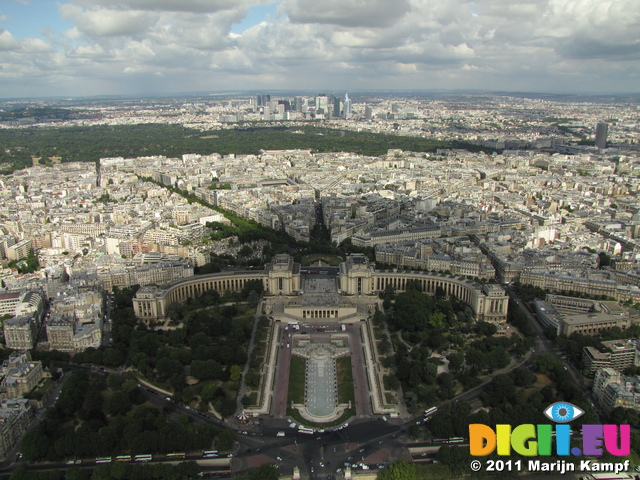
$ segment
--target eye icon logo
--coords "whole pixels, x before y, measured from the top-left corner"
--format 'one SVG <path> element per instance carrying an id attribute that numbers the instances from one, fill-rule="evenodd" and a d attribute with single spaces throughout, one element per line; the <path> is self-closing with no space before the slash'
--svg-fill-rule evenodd
<path id="1" fill-rule="evenodd" d="M 558 423 L 565 423 L 576 419 L 582 415 L 584 411 L 575 405 L 565 402 L 558 402 L 549 406 L 543 413 L 551 420 Z"/>

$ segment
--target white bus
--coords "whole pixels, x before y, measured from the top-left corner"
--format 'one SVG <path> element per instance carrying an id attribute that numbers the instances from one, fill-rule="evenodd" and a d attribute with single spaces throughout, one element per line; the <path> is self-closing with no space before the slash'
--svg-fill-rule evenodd
<path id="1" fill-rule="evenodd" d="M 143 454 L 141 455 L 136 455 L 133 459 L 137 462 L 148 462 L 152 460 L 152 455 L 150 454 Z"/>
<path id="2" fill-rule="evenodd" d="M 581 477 L 580 476 L 580 480 L 633 480 L 634 476 L 630 474 L 622 473 L 614 474 L 616 473 L 591 473 L 591 474 Z"/>
<path id="3" fill-rule="evenodd" d="M 129 455 L 124 455 L 120 456 L 117 456 L 115 460 L 117 462 L 128 462 L 132 460 L 132 457 Z"/>
<path id="4" fill-rule="evenodd" d="M 313 434 L 314 432 L 314 430 L 310 428 L 306 427 L 304 427 L 300 426 L 298 430 L 301 433 L 309 434 Z"/>
<path id="5" fill-rule="evenodd" d="M 174 459 L 178 458 L 179 459 L 183 459 L 186 457 L 186 453 L 181 452 L 179 453 L 168 453 L 166 456 L 167 459 Z"/>
<path id="6" fill-rule="evenodd" d="M 424 417 L 428 417 L 434 415 L 437 411 L 437 407 L 434 406 L 424 411 Z"/>
<path id="7" fill-rule="evenodd" d="M 211 458 L 218 457 L 219 453 L 218 451 L 204 451 L 203 450 L 202 455 L 204 458 Z"/>
<path id="8" fill-rule="evenodd" d="M 455 443 L 462 443 L 464 442 L 464 438 L 462 437 L 451 437 L 445 442 L 450 444 Z"/>
<path id="9" fill-rule="evenodd" d="M 97 457 L 95 461 L 96 464 L 111 463 L 112 461 L 112 457 Z"/>

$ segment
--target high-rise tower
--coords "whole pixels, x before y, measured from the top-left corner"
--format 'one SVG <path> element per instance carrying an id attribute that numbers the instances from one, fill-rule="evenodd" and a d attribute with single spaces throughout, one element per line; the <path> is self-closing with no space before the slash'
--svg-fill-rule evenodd
<path id="1" fill-rule="evenodd" d="M 339 97 L 334 97 L 333 100 L 333 114 L 335 118 L 337 118 L 341 116 L 342 110 L 342 103 Z"/>
<path id="2" fill-rule="evenodd" d="M 351 106 L 351 101 L 348 96 L 348 93 L 346 93 L 344 102 L 343 107 L 343 114 L 345 119 L 351 119 L 352 115 Z"/>
<path id="3" fill-rule="evenodd" d="M 606 149 L 606 144 L 608 132 L 608 124 L 603 122 L 599 122 L 596 127 L 596 131 L 595 144 L 597 148 L 602 149 Z"/>
<path id="4" fill-rule="evenodd" d="M 325 114 L 327 111 L 328 101 L 328 97 L 324 94 L 320 94 L 315 98 L 316 108 L 316 113 L 321 114 Z"/>

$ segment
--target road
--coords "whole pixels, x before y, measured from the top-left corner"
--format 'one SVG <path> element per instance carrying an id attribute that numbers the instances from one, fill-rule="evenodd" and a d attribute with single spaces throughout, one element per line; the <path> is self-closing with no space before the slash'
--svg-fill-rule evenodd
<path id="1" fill-rule="evenodd" d="M 279 345 L 278 350 L 278 356 L 275 367 L 276 369 L 273 389 L 272 408 L 271 410 L 273 415 L 285 419 L 288 406 L 288 392 L 292 343 L 291 337 L 293 329 L 289 326 L 282 326 L 280 323 L 273 328 L 280 328 L 280 332 L 278 336 Z M 297 380 L 304 383 L 304 377 Z"/>
<path id="2" fill-rule="evenodd" d="M 582 374 L 576 370 L 572 364 L 564 359 L 561 350 L 552 343 L 544 334 L 544 327 L 540 324 L 535 316 L 530 311 L 516 292 L 511 285 L 504 285 L 505 290 L 509 294 L 511 301 L 516 302 L 521 309 L 525 312 L 531 324 L 537 332 L 538 336 L 534 350 L 535 354 L 549 353 L 553 354 L 560 362 L 564 364 L 566 370 L 574 381 L 583 391 L 593 406 L 592 391 L 585 383 Z"/>

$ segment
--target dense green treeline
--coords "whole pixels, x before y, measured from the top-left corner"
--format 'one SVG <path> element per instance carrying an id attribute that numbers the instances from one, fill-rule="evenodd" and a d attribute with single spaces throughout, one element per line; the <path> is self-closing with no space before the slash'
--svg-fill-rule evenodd
<path id="1" fill-rule="evenodd" d="M 93 112 L 82 110 L 51 107 L 27 107 L 0 111 L 0 121 L 12 121 L 29 118 L 35 119 L 37 121 L 66 120 L 81 118 L 88 118 L 96 115 Z"/>
<path id="2" fill-rule="evenodd" d="M 116 376 L 105 379 L 102 375 L 90 375 L 84 371 L 75 371 L 64 385 L 54 406 L 47 410 L 45 419 L 25 435 L 21 447 L 21 451 L 25 459 L 30 461 L 47 460 L 53 461 L 68 458 L 88 458 L 104 455 L 164 453 L 179 451 L 191 451 L 209 448 L 217 434 L 210 424 L 195 424 L 187 417 L 178 422 L 169 420 L 168 412 L 143 403 L 145 399 L 136 388 L 137 383 L 133 380 L 124 381 Z"/>
<path id="3" fill-rule="evenodd" d="M 469 388 L 479 384 L 481 376 L 508 366 L 513 357 L 518 358 L 525 354 L 531 346 L 531 341 L 516 335 L 511 337 L 495 336 L 497 328 L 488 322 L 473 322 L 473 313 L 469 306 L 454 296 L 445 297 L 445 292 L 440 288 L 432 296 L 421 292 L 419 283 L 410 281 L 405 292 L 395 293 L 391 287 L 380 294 L 385 314 L 377 311 L 373 320 L 376 326 L 387 325 L 396 354 L 383 360 L 384 367 L 395 369 L 395 375 L 386 375 L 384 379 L 386 387 L 390 390 L 397 390 L 401 385 L 407 406 L 411 409 L 423 408 L 453 398 L 462 386 Z M 377 350 L 385 355 L 389 350 L 389 339 L 383 334 Z M 438 366 L 444 364 L 445 356 L 448 363 L 448 372 L 438 373 Z"/>
<path id="4" fill-rule="evenodd" d="M 187 480 L 200 478 L 200 469 L 196 462 L 183 462 L 175 466 L 167 464 L 146 464 L 120 463 L 100 465 L 95 468 L 86 468 L 76 467 L 65 470 L 39 471 L 27 470 L 21 467 L 14 471 L 8 480 L 105 480 L 118 479 L 141 480 Z"/>
<path id="5" fill-rule="evenodd" d="M 167 314 L 173 325 L 171 329 L 153 329 L 137 321 L 131 305 L 136 288 L 116 290 L 112 320 L 113 347 L 90 348 L 74 357 L 75 363 L 89 363 L 114 367 L 124 364 L 135 369 L 146 380 L 174 392 L 174 398 L 186 404 L 200 402 L 200 408 L 206 411 L 210 402 L 223 417 L 229 417 L 235 412 L 237 391 L 241 374 L 241 367 L 247 362 L 249 342 L 253 325 L 252 315 L 248 313 L 254 310 L 263 288 L 261 281 L 248 282 L 240 293 L 208 291 L 183 303 L 170 303 Z M 187 377 L 196 382 L 190 386 L 187 381 Z M 246 301 L 249 305 L 237 305 Z"/>
<path id="6" fill-rule="evenodd" d="M 481 147 L 453 142 L 439 141 L 423 138 L 337 130 L 310 125 L 302 127 L 242 127 L 234 129 L 203 132 L 177 125 L 141 124 L 141 125 L 8 129 L 3 130 L 2 149 L 0 153 L 0 163 L 5 173 L 32 165 L 32 157 L 44 158 L 40 163 L 46 163 L 48 157 L 60 157 L 62 162 L 81 161 L 96 161 L 102 157 L 133 157 L 159 155 L 178 157 L 185 153 L 206 154 L 216 153 L 225 154 L 258 154 L 261 149 L 310 149 L 315 152 L 337 152 L 342 151 L 375 156 L 385 154 L 390 148 L 416 152 L 432 152 L 439 148 L 464 148 L 475 150 Z"/>

